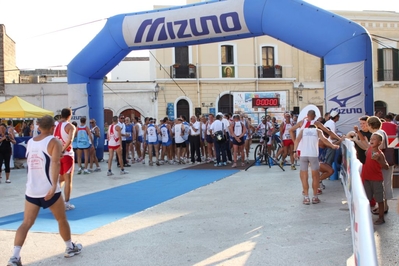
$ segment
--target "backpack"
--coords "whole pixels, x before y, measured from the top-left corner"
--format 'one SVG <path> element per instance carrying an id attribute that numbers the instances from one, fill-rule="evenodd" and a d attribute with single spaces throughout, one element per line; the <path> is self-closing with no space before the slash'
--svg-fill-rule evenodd
<path id="1" fill-rule="evenodd" d="M 219 131 L 215 132 L 215 137 L 216 141 L 221 143 L 226 141 L 226 137 L 224 133 L 222 132 L 224 131 Z"/>

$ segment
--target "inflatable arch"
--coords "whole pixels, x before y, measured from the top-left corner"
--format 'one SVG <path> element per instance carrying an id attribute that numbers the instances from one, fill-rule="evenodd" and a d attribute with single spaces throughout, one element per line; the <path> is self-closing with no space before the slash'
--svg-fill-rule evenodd
<path id="1" fill-rule="evenodd" d="M 364 28 L 349 20 L 299 0 L 220 0 L 200 3 L 184 6 L 138 13 L 122 14 L 109 18 L 105 26 L 98 34 L 68 65 L 68 84 L 81 85 L 86 86 L 88 99 L 89 116 L 99 121 L 98 125 L 103 129 L 100 121 L 104 121 L 103 110 L 103 79 L 131 50 L 152 49 L 201 44 L 268 35 L 304 51 L 324 59 L 325 67 L 325 95 L 327 110 L 338 109 L 341 113 L 339 128 L 343 131 L 349 130 L 360 115 L 373 113 L 372 52 L 371 38 Z M 99 158 L 103 158 L 103 150 L 100 146 L 97 154 Z"/>

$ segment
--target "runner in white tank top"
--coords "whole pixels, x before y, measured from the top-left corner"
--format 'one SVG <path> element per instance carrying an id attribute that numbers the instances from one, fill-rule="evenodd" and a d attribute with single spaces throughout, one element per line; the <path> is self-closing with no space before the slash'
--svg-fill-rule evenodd
<path id="1" fill-rule="evenodd" d="M 23 222 L 17 231 L 14 240 L 14 248 L 12 256 L 6 265 L 22 265 L 21 261 L 20 252 L 28 234 L 29 230 L 33 225 L 41 208 L 49 208 L 58 224 L 59 231 L 62 238 L 66 245 L 64 257 L 72 257 L 81 253 L 82 249 L 82 245 L 71 242 L 71 230 L 65 212 L 64 202 L 59 185 L 60 162 L 63 147 L 61 142 L 53 136 L 54 130 L 54 121 L 53 117 L 46 115 L 39 120 L 39 127 L 41 134 L 30 139 L 27 145 L 27 182 L 24 209 L 24 215 Z"/>
<path id="2" fill-rule="evenodd" d="M 51 155 L 48 153 L 47 148 L 49 143 L 54 137 L 50 135 L 39 141 L 36 141 L 32 139 L 29 140 L 27 145 L 26 152 L 28 170 L 27 174 L 26 195 L 33 198 L 44 198 L 53 185 L 52 180 L 50 175 Z M 61 191 L 60 187 L 57 181 L 55 193 L 57 193 Z"/>
<path id="3" fill-rule="evenodd" d="M 283 167 L 284 165 L 285 160 L 288 155 L 290 156 L 291 166 L 291 170 L 296 170 L 294 159 L 293 149 L 294 143 L 292 139 L 290 134 L 290 130 L 293 126 L 291 122 L 291 116 L 288 112 L 284 114 L 284 119 L 285 119 L 282 124 L 281 122 L 280 129 L 280 136 L 282 136 L 282 145 L 283 151 L 280 163 L 280 166 Z"/>
<path id="4" fill-rule="evenodd" d="M 302 148 L 300 158 L 300 178 L 302 183 L 303 189 L 303 193 L 304 197 L 303 204 L 308 205 L 310 204 L 309 192 L 308 175 L 308 168 L 310 164 L 312 176 L 312 182 L 313 194 L 312 203 L 315 204 L 321 202 L 318 198 L 319 178 L 320 179 L 318 153 L 319 155 L 319 139 L 327 146 L 337 150 L 340 147 L 331 143 L 325 138 L 320 129 L 314 128 L 306 128 L 301 130 L 294 144 L 294 153 L 297 148 L 299 143 L 302 143 Z M 296 159 L 299 156 L 295 153 L 295 154 Z"/>

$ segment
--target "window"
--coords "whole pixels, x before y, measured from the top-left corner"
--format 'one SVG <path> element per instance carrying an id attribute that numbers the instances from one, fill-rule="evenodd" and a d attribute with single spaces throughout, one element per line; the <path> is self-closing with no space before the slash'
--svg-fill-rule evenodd
<path id="1" fill-rule="evenodd" d="M 184 46 L 180 47 L 175 47 L 175 64 L 178 64 L 186 66 L 189 64 L 189 50 L 188 46 Z"/>
<path id="2" fill-rule="evenodd" d="M 221 63 L 224 64 L 234 64 L 234 47 L 231 45 L 222 45 L 221 48 Z"/>
<path id="3" fill-rule="evenodd" d="M 274 54 L 274 47 L 267 46 L 263 46 L 265 47 L 262 47 L 262 65 L 265 66 L 274 67 L 275 63 Z"/>
<path id="4" fill-rule="evenodd" d="M 399 50 L 394 48 L 385 48 L 381 49 L 378 49 L 378 62 L 377 77 L 378 81 L 399 81 Z"/>

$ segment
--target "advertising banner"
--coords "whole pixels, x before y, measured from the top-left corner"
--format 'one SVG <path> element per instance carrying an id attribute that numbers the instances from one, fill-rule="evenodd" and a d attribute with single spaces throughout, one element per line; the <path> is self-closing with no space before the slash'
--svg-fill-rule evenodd
<path id="1" fill-rule="evenodd" d="M 79 126 L 80 121 L 79 121 L 81 117 L 85 116 L 87 119 L 87 125 L 89 125 L 89 111 L 88 102 L 87 87 L 86 89 L 87 84 L 70 84 L 68 87 L 68 106 L 61 107 L 61 109 L 63 108 L 70 107 L 72 110 L 72 115 L 71 122 L 76 121 Z"/>
<path id="2" fill-rule="evenodd" d="M 344 187 L 350 213 L 354 260 L 355 260 L 354 265 L 360 266 L 365 265 L 370 266 L 374 266 L 378 265 L 376 253 L 376 249 L 374 237 L 374 232 L 369 201 L 366 197 L 360 174 L 362 165 L 356 157 L 356 151 L 353 142 L 349 140 L 345 140 L 341 145 L 342 151 L 342 161 L 340 175 Z"/>

